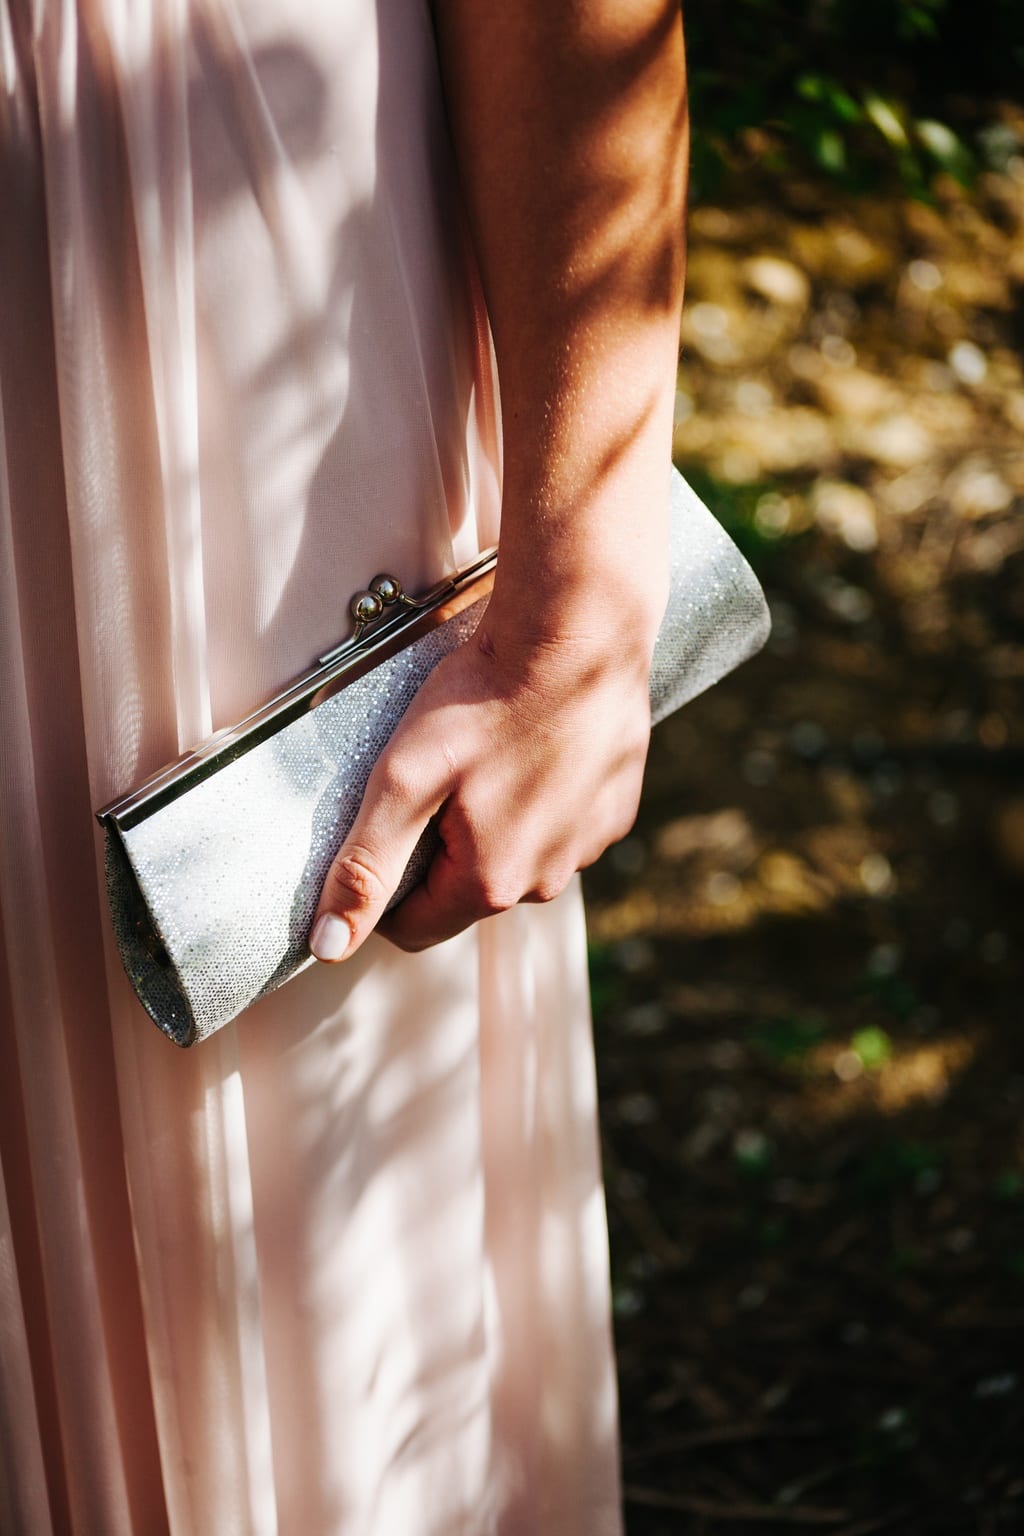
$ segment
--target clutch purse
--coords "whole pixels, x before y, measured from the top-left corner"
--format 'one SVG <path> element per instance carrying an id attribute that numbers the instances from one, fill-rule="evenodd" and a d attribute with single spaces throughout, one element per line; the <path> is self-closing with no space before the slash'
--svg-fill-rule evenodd
<path id="1" fill-rule="evenodd" d="M 219 732 L 96 814 L 104 830 L 108 895 L 118 950 L 137 996 L 159 1028 L 181 1047 L 201 1040 L 312 963 L 307 938 L 324 877 L 354 819 L 372 767 L 417 691 L 437 663 L 472 634 L 485 608 L 498 553 L 490 551 L 422 597 L 410 598 L 393 576 L 379 576 L 351 601 L 356 632 L 287 688 L 234 727 Z M 728 536 L 677 471 L 672 470 L 670 595 L 655 649 L 650 680 L 652 719 L 659 720 L 707 688 L 760 648 L 769 633 L 768 611 L 758 581 Z M 396 903 L 426 871 L 437 835 L 429 825 L 393 898 Z"/>

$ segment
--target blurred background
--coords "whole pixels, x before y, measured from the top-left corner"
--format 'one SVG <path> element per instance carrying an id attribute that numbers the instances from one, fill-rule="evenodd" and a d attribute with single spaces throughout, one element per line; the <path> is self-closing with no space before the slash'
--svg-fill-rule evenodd
<path id="1" fill-rule="evenodd" d="M 628 1536 L 798 1529 L 843 1533 L 1024 1532 L 1024 521 L 1024 6 L 1017 0 L 686 0 L 694 132 L 689 276 L 676 409 L 675 460 L 739 542 L 768 590 L 775 630 L 765 653 L 656 731 L 637 830 L 586 877 L 624 1444 Z"/>

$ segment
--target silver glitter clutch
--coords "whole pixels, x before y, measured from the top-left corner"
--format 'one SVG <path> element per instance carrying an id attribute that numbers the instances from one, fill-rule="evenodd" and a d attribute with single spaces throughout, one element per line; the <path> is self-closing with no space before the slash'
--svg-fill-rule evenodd
<path id="1" fill-rule="evenodd" d="M 371 769 L 419 687 L 442 658 L 472 635 L 486 606 L 496 555 L 492 550 L 420 600 L 407 597 L 394 577 L 380 576 L 351 603 L 356 632 L 283 692 L 236 726 L 219 733 L 96 814 L 105 831 L 107 880 L 113 925 L 123 964 L 140 1000 L 158 1026 L 181 1047 L 202 1039 L 313 962 L 306 941 L 324 877 L 357 812 Z M 654 653 L 650 684 L 653 720 L 658 721 L 707 688 L 760 648 L 770 625 L 759 582 L 724 531 L 677 471 L 672 471 L 671 592 Z M 432 826 L 418 845 L 394 902 L 422 876 L 436 845 Z"/>

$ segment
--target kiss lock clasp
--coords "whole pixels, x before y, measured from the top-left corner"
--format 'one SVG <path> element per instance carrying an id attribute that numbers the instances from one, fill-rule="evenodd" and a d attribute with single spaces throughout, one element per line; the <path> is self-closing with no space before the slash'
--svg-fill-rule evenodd
<path id="1" fill-rule="evenodd" d="M 429 606 L 430 599 L 418 600 L 407 595 L 399 579 L 387 573 L 382 573 L 373 578 L 367 590 L 355 593 L 350 602 L 349 611 L 356 625 L 350 641 L 359 640 L 366 630 L 379 620 L 387 608 L 397 605 L 411 609 L 419 609 Z"/>

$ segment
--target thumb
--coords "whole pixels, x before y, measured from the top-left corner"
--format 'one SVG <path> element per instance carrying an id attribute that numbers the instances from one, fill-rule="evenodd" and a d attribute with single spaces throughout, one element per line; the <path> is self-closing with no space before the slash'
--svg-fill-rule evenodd
<path id="1" fill-rule="evenodd" d="M 404 768 L 414 754 L 389 752 L 378 761 L 370 777 L 359 812 L 324 881 L 309 940 L 311 952 L 319 961 L 334 962 L 350 957 L 374 929 L 398 887 L 421 834 L 443 799 L 443 792 L 430 793 L 421 755 L 416 784 Z"/>

